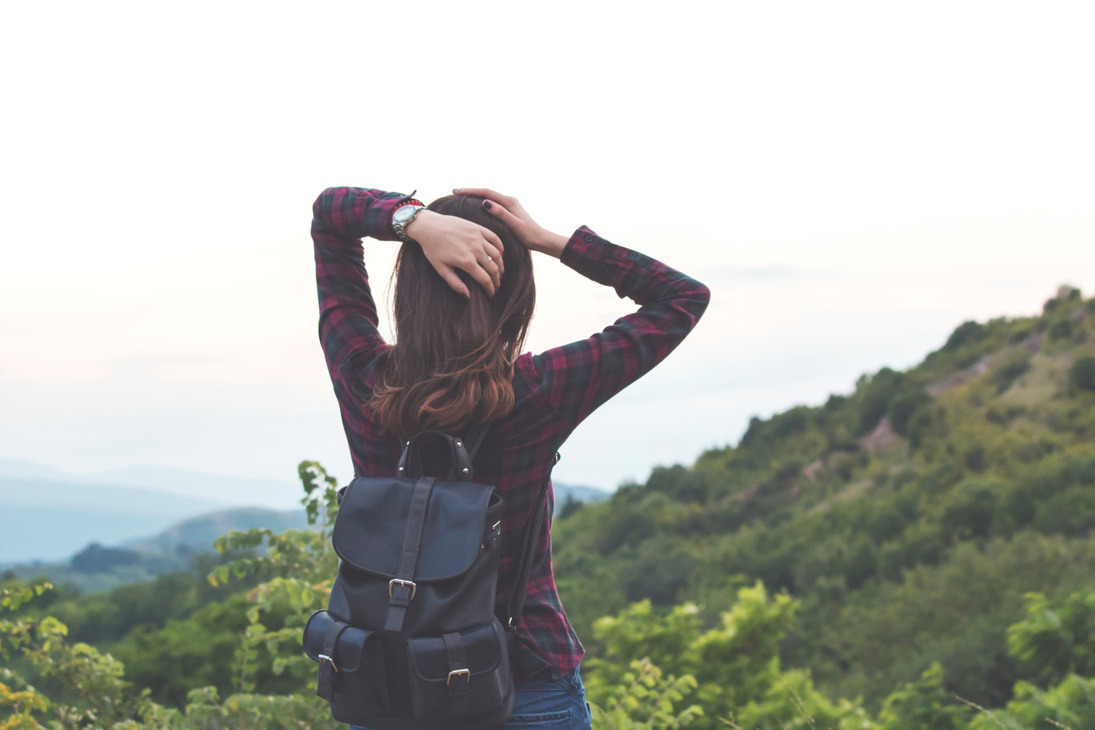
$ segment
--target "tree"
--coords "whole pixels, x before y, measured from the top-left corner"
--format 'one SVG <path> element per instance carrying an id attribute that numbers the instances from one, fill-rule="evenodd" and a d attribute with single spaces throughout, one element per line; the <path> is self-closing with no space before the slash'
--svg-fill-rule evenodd
<path id="1" fill-rule="evenodd" d="M 687 720 L 697 728 L 752 727 L 810 727 L 820 721 L 838 730 L 871 727 L 864 711 L 854 702 L 831 703 L 815 689 L 807 671 L 781 671 L 778 646 L 793 622 L 798 603 L 783 593 L 770 597 L 761 583 L 737 590 L 737 599 L 729 611 L 721 613 L 719 626 L 704 630 L 700 622 L 700 608 L 694 604 L 679 605 L 664 613 L 656 613 L 648 600 L 635 603 L 615 616 L 602 618 L 595 624 L 594 635 L 605 646 L 602 656 L 588 660 L 586 686 L 591 701 L 612 709 L 620 703 L 621 689 L 636 681 L 637 663 L 647 662 L 668 676 L 665 685 L 681 695 L 677 700 L 661 699 L 670 715 L 680 717 L 679 702 L 694 704 L 703 711 L 689 714 Z M 692 692 L 682 691 L 694 682 Z"/>
<path id="2" fill-rule="evenodd" d="M 1040 728 L 1064 728 L 1068 730 L 1078 730 L 1095 727 L 1095 680 L 1074 675 L 1070 675 L 1059 684 L 1044 691 L 1034 685 L 1020 681 L 1015 685 L 1014 699 L 1008 702 L 1005 710 L 983 710 L 971 722 L 968 730 L 986 730 Z"/>
<path id="3" fill-rule="evenodd" d="M 943 668 L 937 663 L 933 663 L 921 676 L 918 681 L 905 684 L 902 688 L 892 693 L 884 702 L 880 716 L 880 730 L 961 730 L 966 727 L 971 708 L 957 702 L 953 695 L 943 688 Z"/>
<path id="4" fill-rule="evenodd" d="M 1095 357 L 1083 357 L 1076 360 L 1071 367 L 1069 373 L 1069 381 L 1072 388 L 1078 391 L 1085 391 L 1090 392 L 1095 391 Z"/>
<path id="5" fill-rule="evenodd" d="M 1031 593 L 1026 595 L 1026 615 L 1024 619 L 1010 626 L 1007 631 L 1008 652 L 1018 660 L 1028 675 L 1049 684 L 1057 683 L 1072 673 L 1095 677 L 1095 591 L 1085 590 L 1070 594 L 1063 602 L 1052 603 L 1041 593 Z"/>

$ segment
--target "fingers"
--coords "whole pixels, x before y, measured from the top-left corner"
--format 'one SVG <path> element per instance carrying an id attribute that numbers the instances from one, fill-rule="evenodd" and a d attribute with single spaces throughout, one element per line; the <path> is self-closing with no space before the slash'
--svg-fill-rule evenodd
<path id="1" fill-rule="evenodd" d="M 496 290 L 501 286 L 502 271 L 499 261 L 491 256 L 485 258 L 480 265 L 482 269 L 486 271 L 490 277 Z"/>
<path id="2" fill-rule="evenodd" d="M 504 265 L 503 261 L 504 255 L 504 247 L 500 239 L 494 232 L 483 228 L 485 241 L 483 248 L 484 261 L 488 258 L 493 261 L 498 265 L 500 275 L 504 274 Z"/>
<path id="3" fill-rule="evenodd" d="M 470 299 L 470 293 L 463 282 L 452 267 L 444 266 L 436 269 L 438 273 L 443 279 L 454 291 L 462 296 L 466 299 Z"/>
<path id="4" fill-rule="evenodd" d="M 486 228 L 482 228 L 483 235 L 487 242 L 493 247 L 494 251 L 491 255 L 500 258 L 504 255 L 504 245 L 499 236 L 494 232 Z"/>
<path id="5" fill-rule="evenodd" d="M 485 200 L 483 206 L 487 211 L 500 220 L 516 233 L 523 221 L 501 204 L 497 203 L 493 203 L 489 200 Z"/>
<path id="6" fill-rule="evenodd" d="M 493 288 L 483 287 L 491 296 L 501 285 L 501 279 L 504 273 L 503 254 L 504 249 L 500 239 L 496 234 L 488 229 L 477 226 L 482 236 L 478 241 L 470 244 L 469 253 L 473 260 L 465 262 L 459 266 L 479 281 L 479 272 L 485 271 L 493 284 Z"/>
<path id="7" fill-rule="evenodd" d="M 455 188 L 452 193 L 459 194 L 468 195 L 485 198 L 491 200 L 504 204 L 511 198 L 488 188 Z"/>
<path id="8" fill-rule="evenodd" d="M 480 285 L 487 294 L 492 297 L 496 290 L 496 285 L 495 278 L 481 265 L 477 262 L 466 267 L 462 267 L 464 271 L 470 275 L 476 283 Z M 487 262 L 489 265 L 494 262 Z"/>

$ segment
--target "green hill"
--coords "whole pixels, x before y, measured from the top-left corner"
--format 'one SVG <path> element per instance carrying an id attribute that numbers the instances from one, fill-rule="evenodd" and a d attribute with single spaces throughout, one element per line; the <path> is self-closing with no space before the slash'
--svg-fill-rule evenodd
<path id="1" fill-rule="evenodd" d="M 1095 304 L 1067 287 L 1047 303 L 1042 316 L 965 323 L 938 350 L 904 373 L 887 369 L 860 378 L 854 392 L 753 421 L 737 445 L 702 453 L 693 465 L 655 469 L 645 483 L 625 486 L 601 504 L 563 504 L 554 522 L 555 577 L 569 614 L 590 653 L 582 666 L 598 727 L 829 728 L 831 730 L 1095 728 Z M 81 596 L 70 587 L 36 592 L 9 573 L 0 581 L 0 605 L 14 605 L 14 622 L 0 617 L 0 630 L 21 645 L 0 710 L 38 701 L 36 694 L 71 697 L 74 677 L 82 706 L 126 721 L 125 727 L 334 727 L 314 694 L 314 665 L 300 654 L 300 632 L 308 615 L 324 603 L 337 560 L 328 540 L 308 529 L 268 537 L 238 532 L 225 540 L 228 555 L 196 556 L 191 570 Z M 133 549 L 92 547 L 73 558 L 71 569 L 133 569 Z M 334 512 L 334 481 L 314 462 L 303 462 L 299 473 L 322 513 Z M 225 522 L 176 530 L 164 550 L 233 526 Z M 71 708 L 44 699 L 26 713 L 71 716 Z"/>
<path id="2" fill-rule="evenodd" d="M 230 531 L 263 527 L 278 532 L 306 527 L 306 519 L 303 510 L 283 512 L 260 508 L 240 508 L 219 511 L 181 521 L 152 536 L 134 539 L 109 547 L 95 542 L 88 544 L 66 561 L 50 562 L 37 561 L 5 567 L 11 575 L 23 578 L 47 577 L 57 585 L 68 584 L 84 592 L 102 591 L 128 584 L 151 580 L 161 574 L 188 570 L 195 557 L 215 552 L 212 544 L 216 538 Z"/>
<path id="3" fill-rule="evenodd" d="M 886 369 L 860 378 L 853 394 L 832 396 L 823 406 L 794 408 L 765 420 L 753 419 L 738 445 L 705 452 L 693 465 L 655 469 L 645 484 L 626 485 L 604 504 L 588 506 L 555 525 L 555 569 L 562 598 L 581 636 L 592 637 L 591 622 L 646 597 L 662 607 L 695 600 L 711 621 L 731 604 L 735 589 L 761 579 L 769 589 L 787 591 L 802 602 L 796 627 L 780 648 L 784 666 L 808 668 L 829 697 L 863 697 L 871 711 L 901 683 L 914 681 L 935 661 L 942 662 L 947 690 L 984 705 L 1000 706 L 1022 673 L 1007 653 L 1006 628 L 1024 616 L 1024 593 L 1035 591 L 1059 598 L 1089 584 L 1095 568 L 1095 303 L 1067 286 L 1047 303 L 1042 316 L 965 323 L 936 351 L 905 373 Z"/>

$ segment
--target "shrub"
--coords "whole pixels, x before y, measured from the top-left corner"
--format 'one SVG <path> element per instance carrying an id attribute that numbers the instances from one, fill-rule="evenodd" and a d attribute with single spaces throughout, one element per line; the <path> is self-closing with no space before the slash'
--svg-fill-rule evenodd
<path id="1" fill-rule="evenodd" d="M 930 408 L 919 408 L 911 417 L 905 429 L 913 449 L 919 449 L 928 439 L 945 439 L 949 434 L 949 428 L 947 424 L 947 415 L 945 409 L 938 404 Z"/>
<path id="2" fill-rule="evenodd" d="M 868 378 L 861 378 L 857 394 L 860 398 L 857 435 L 861 435 L 869 432 L 876 427 L 886 413 L 889 406 L 901 384 L 902 374 L 888 368 L 884 368 L 872 377 Z"/>
<path id="3" fill-rule="evenodd" d="M 1095 608 L 1095 592 L 1084 590 L 1070 595 L 1062 601 L 1051 602 L 1041 593 L 1026 594 L 1026 617 L 1007 629 L 1008 650 L 1019 662 L 1028 675 L 1049 683 L 1059 682 L 1072 673 L 1090 676 L 1095 668 Z"/>
<path id="4" fill-rule="evenodd" d="M 1076 321 L 1069 319 L 1063 319 L 1055 322 L 1048 328 L 1048 334 L 1051 340 L 1062 340 L 1071 338 L 1077 332 Z"/>
<path id="5" fill-rule="evenodd" d="M 71 559 L 71 567 L 77 572 L 90 574 L 99 573 L 105 573 L 118 566 L 134 565 L 139 562 L 140 556 L 134 551 L 123 549 L 105 547 L 97 543 L 92 543 Z"/>
<path id="6" fill-rule="evenodd" d="M 1074 390 L 1091 391 L 1095 391 L 1095 357 L 1084 357 L 1077 360 L 1070 369 L 1069 374 L 1069 381 L 1071 386 Z"/>
<path id="7" fill-rule="evenodd" d="M 690 576 L 693 559 L 688 551 L 679 541 L 667 536 L 659 535 L 643 543 L 626 557 L 621 556 L 622 565 L 618 567 L 619 582 L 629 601 L 648 599 L 655 605 L 669 605 L 673 602 L 678 590 L 686 584 Z"/>
<path id="8" fill-rule="evenodd" d="M 971 479 L 957 485 L 948 498 L 940 522 L 941 529 L 948 542 L 973 538 L 984 538 L 989 535 L 997 508 L 999 485 L 991 481 Z"/>
<path id="9" fill-rule="evenodd" d="M 955 351 L 967 344 L 982 341 L 988 334 L 988 329 L 983 325 L 975 321 L 967 321 L 958 327 L 949 337 L 943 348 L 944 351 L 951 352 Z"/>
<path id="10" fill-rule="evenodd" d="M 896 395 L 890 403 L 887 412 L 891 426 L 896 433 L 904 437 L 908 435 L 908 425 L 910 420 L 919 408 L 931 402 L 932 398 L 925 389 L 921 388 L 913 391 L 903 392 Z"/>
<path id="11" fill-rule="evenodd" d="M 1031 357 L 1027 350 L 1021 346 L 1008 352 L 995 364 L 989 377 L 990 381 L 996 386 L 998 392 L 1003 392 L 1008 389 L 1015 380 L 1030 369 L 1031 363 Z"/>
<path id="12" fill-rule="evenodd" d="M 1081 536 L 1089 533 L 1095 525 L 1095 495 L 1089 487 L 1077 486 L 1068 489 L 1054 496 L 1036 507 L 1035 526 L 1039 531 L 1047 535 L 1058 534 Z"/>
<path id="13" fill-rule="evenodd" d="M 895 691 L 885 700 L 880 717 L 882 730 L 906 730 L 910 728 L 932 728 L 936 730 L 963 730 L 971 709 L 961 704 L 944 688 L 942 667 L 934 661 L 931 666 L 923 672 L 919 681 L 907 683 L 902 688 Z"/>
<path id="14" fill-rule="evenodd" d="M 785 438 L 804 431 L 810 426 L 810 419 L 811 409 L 801 405 L 771 419 L 771 426 L 773 435 L 778 438 Z"/>
<path id="15" fill-rule="evenodd" d="M 757 416 L 751 416 L 748 427 L 746 431 L 740 439 L 738 447 L 741 448 L 750 446 L 759 436 L 764 422 Z"/>
<path id="16" fill-rule="evenodd" d="M 575 498 L 573 494 L 567 494 L 566 500 L 560 505 L 554 519 L 558 521 L 564 520 L 576 513 L 586 505 L 580 500 Z"/>

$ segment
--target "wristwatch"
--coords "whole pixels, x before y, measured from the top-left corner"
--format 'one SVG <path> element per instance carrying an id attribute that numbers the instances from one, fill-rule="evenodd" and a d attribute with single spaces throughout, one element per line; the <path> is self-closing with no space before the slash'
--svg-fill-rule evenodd
<path id="1" fill-rule="evenodd" d="M 425 209 L 425 206 L 415 201 L 401 206 L 395 210 L 392 216 L 392 226 L 395 233 L 401 240 L 408 242 L 415 242 L 409 236 L 405 229 L 412 222 L 419 212 Z"/>

